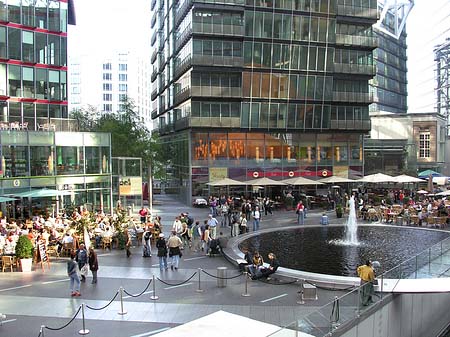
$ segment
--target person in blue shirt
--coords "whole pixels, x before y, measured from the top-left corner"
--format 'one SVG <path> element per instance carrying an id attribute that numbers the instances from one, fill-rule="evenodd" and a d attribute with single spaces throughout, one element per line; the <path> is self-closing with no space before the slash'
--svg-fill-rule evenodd
<path id="1" fill-rule="evenodd" d="M 325 214 L 327 213 L 323 213 L 323 214 L 320 220 L 320 224 L 323 225 L 328 225 L 329 223 L 329 219 L 327 215 Z"/>

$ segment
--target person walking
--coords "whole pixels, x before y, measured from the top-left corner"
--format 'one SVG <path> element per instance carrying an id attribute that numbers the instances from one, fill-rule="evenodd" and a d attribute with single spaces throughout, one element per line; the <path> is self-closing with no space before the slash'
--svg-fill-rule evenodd
<path id="1" fill-rule="evenodd" d="M 171 270 L 178 270 L 179 262 L 179 260 L 182 255 L 181 250 L 182 242 L 175 231 L 172 231 L 172 234 L 167 243 L 167 245 L 169 249 L 169 257 L 171 257 Z"/>
<path id="2" fill-rule="evenodd" d="M 217 219 L 213 217 L 213 214 L 209 214 L 207 224 L 209 226 L 210 232 L 210 237 L 215 240 L 217 231 L 216 231 L 218 223 Z"/>
<path id="3" fill-rule="evenodd" d="M 259 230 L 260 221 L 261 217 L 261 213 L 258 206 L 256 206 L 254 211 L 253 212 L 253 231 L 255 231 Z"/>
<path id="4" fill-rule="evenodd" d="M 148 228 L 147 228 L 145 232 L 144 231 L 143 240 L 144 241 L 143 248 L 143 257 L 150 257 L 152 256 L 151 251 L 151 240 L 152 234 Z"/>
<path id="5" fill-rule="evenodd" d="M 192 229 L 192 247 L 194 251 L 194 252 L 198 252 L 200 249 L 201 242 L 201 238 L 202 234 L 199 221 L 197 220 L 193 226 Z"/>
<path id="6" fill-rule="evenodd" d="M 97 282 L 98 261 L 97 255 L 94 250 L 93 247 L 90 247 L 89 250 L 89 267 L 92 273 L 93 278 L 92 280 L 92 284 L 96 284 Z"/>
<path id="7" fill-rule="evenodd" d="M 168 269 L 167 262 L 167 244 L 166 242 L 164 233 L 160 233 L 158 239 L 156 243 L 157 253 L 157 255 L 159 259 L 159 267 L 162 272 L 163 268 L 166 270 Z"/>
<path id="8" fill-rule="evenodd" d="M 70 284 L 71 296 L 81 296 L 80 291 L 80 280 L 78 274 L 78 268 L 77 263 L 75 260 L 76 256 L 76 252 L 71 252 L 70 259 L 67 263 L 67 272 L 70 279 Z"/>
<path id="9" fill-rule="evenodd" d="M 365 265 L 362 265 L 357 268 L 357 273 L 361 280 L 361 290 L 360 294 L 361 298 L 361 305 L 366 306 L 373 303 L 372 297 L 374 293 L 374 285 L 375 275 L 374 270 L 372 266 L 372 262 L 369 260 L 367 260 Z"/>
<path id="10" fill-rule="evenodd" d="M 80 271 L 81 275 L 81 282 L 85 282 L 87 273 L 85 270 L 87 267 L 84 266 L 88 263 L 88 254 L 84 244 L 80 244 L 79 248 L 76 252 L 76 256 L 75 258 L 78 264 L 78 267 Z"/>
<path id="11" fill-rule="evenodd" d="M 128 230 L 128 228 L 127 227 L 124 231 L 124 233 L 125 245 L 127 258 L 129 258 L 131 255 L 130 246 L 131 248 L 131 236 Z"/>
<path id="12" fill-rule="evenodd" d="M 296 208 L 297 219 L 297 223 L 300 225 L 304 225 L 304 220 L 305 216 L 304 212 L 305 210 L 305 206 L 304 206 L 302 201 L 300 200 L 297 205 Z"/>

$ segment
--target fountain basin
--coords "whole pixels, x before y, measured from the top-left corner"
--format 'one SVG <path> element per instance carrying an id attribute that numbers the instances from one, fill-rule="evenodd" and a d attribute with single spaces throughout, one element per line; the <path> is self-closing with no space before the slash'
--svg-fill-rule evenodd
<path id="1" fill-rule="evenodd" d="M 388 270 L 450 236 L 450 233 L 437 230 L 381 225 L 359 225 L 357 231 L 359 245 L 346 245 L 342 239 L 345 235 L 345 227 L 341 225 L 319 226 L 300 227 L 296 226 L 261 231 L 257 234 L 248 234 L 233 244 L 234 252 L 242 256 L 241 250 L 244 246 L 253 249 L 258 249 L 265 259 L 269 252 L 275 252 L 283 268 L 279 268 L 279 273 L 297 278 L 302 278 L 323 284 L 344 285 L 357 285 L 360 279 L 356 277 L 356 269 L 358 265 L 362 264 L 369 258 L 380 262 L 381 268 L 377 270 L 378 274 Z"/>

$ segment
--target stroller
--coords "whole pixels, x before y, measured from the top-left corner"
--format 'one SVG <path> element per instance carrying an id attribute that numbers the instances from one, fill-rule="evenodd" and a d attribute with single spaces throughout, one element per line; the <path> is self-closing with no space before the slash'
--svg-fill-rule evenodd
<path id="1" fill-rule="evenodd" d="M 211 257 L 215 255 L 220 255 L 221 253 L 220 247 L 219 245 L 219 241 L 216 239 L 212 239 L 210 242 L 208 255 Z"/>

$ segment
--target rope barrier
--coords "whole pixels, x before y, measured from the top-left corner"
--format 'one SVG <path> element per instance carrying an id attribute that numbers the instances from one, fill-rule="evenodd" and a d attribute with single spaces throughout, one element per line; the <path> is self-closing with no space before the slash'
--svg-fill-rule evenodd
<path id="1" fill-rule="evenodd" d="M 134 297 L 139 297 L 145 293 L 149 287 L 152 281 L 152 279 L 150 279 L 147 285 L 144 290 L 140 293 L 136 295 L 134 295 L 130 293 L 129 293 L 124 289 L 123 288 L 123 292 L 129 296 Z"/>
<path id="2" fill-rule="evenodd" d="M 158 277 L 157 278 L 159 281 L 169 286 L 178 286 L 186 283 L 190 281 L 197 273 L 198 272 L 194 272 L 192 276 L 187 279 L 187 280 L 182 282 L 178 284 L 171 284 L 162 280 Z"/>
<path id="3" fill-rule="evenodd" d="M 59 328 L 53 328 L 46 326 L 44 327 L 47 329 L 53 331 L 57 331 L 61 330 L 65 328 L 73 322 L 79 313 L 82 307 L 81 305 L 80 305 L 77 311 L 73 317 L 72 317 L 70 321 L 63 326 Z"/>
<path id="4" fill-rule="evenodd" d="M 231 277 L 219 277 L 211 274 L 202 269 L 202 272 L 211 277 L 218 279 L 222 279 L 229 280 L 237 278 L 243 275 L 241 274 L 239 274 L 235 276 Z"/>
<path id="5" fill-rule="evenodd" d="M 109 303 L 104 306 L 99 308 L 95 308 L 88 305 L 86 305 L 87 308 L 91 310 L 102 310 L 109 306 L 116 298 L 117 297 L 119 292 L 117 291 L 113 298 L 111 299 Z"/>

